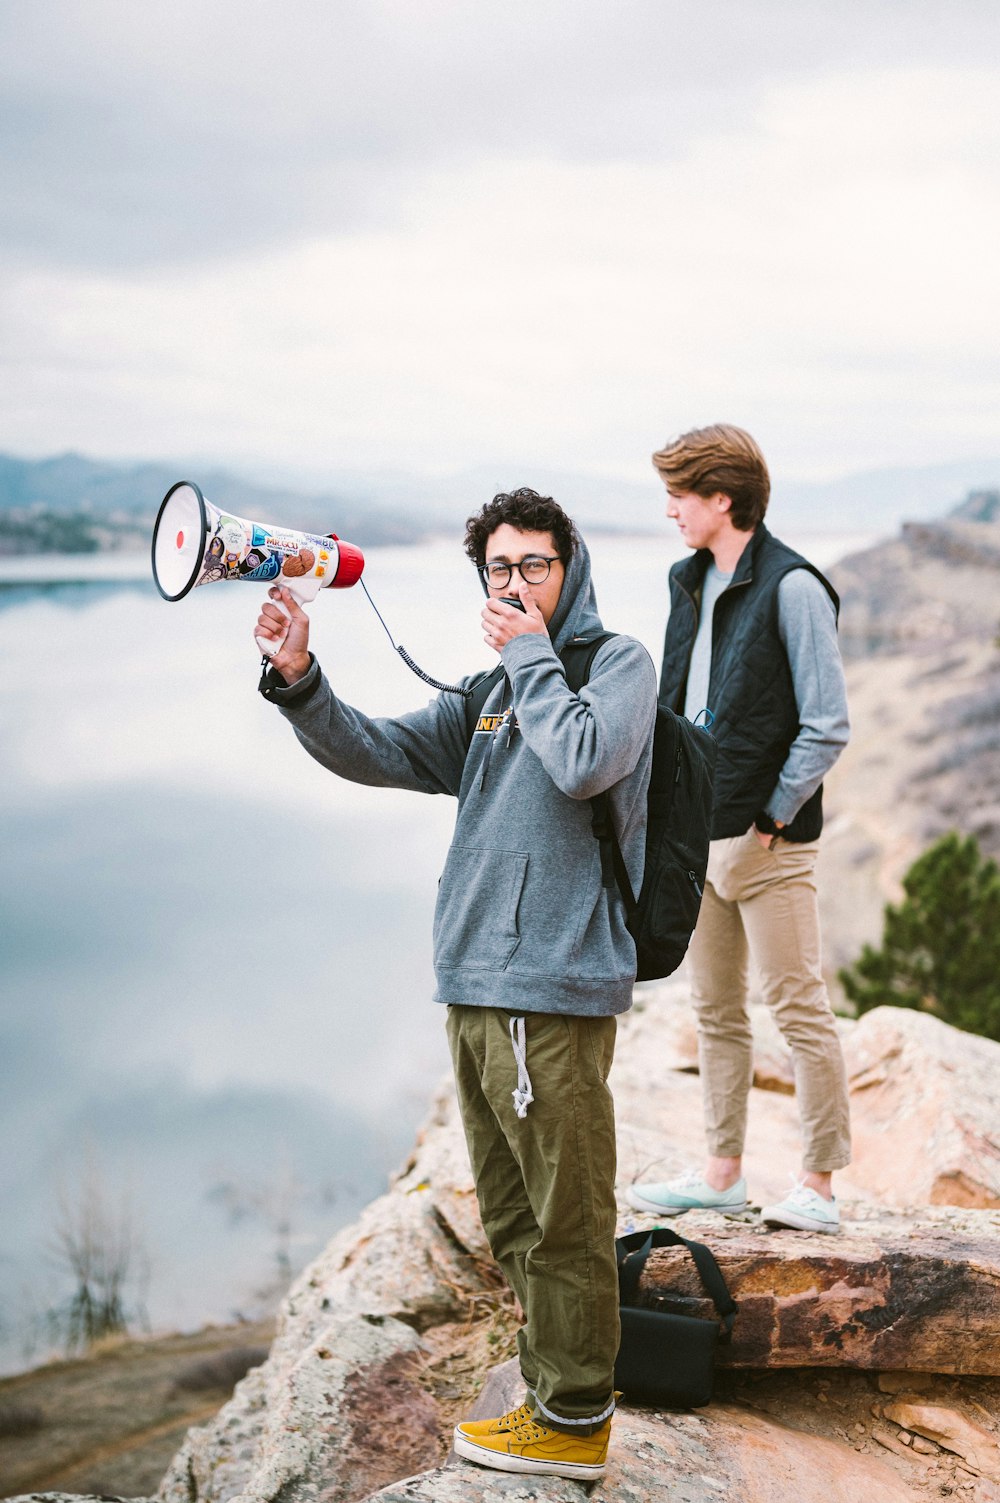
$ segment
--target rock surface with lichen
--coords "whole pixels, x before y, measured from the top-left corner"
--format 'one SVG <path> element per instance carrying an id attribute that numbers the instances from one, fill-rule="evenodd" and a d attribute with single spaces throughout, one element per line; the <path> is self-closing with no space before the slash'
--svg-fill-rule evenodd
<path id="1" fill-rule="evenodd" d="M 579 1485 L 552 1479 L 499 1478 L 444 1455 L 448 1441 L 421 1378 L 421 1361 L 439 1331 L 457 1329 L 481 1301 L 497 1298 L 451 1088 L 444 1086 L 403 1175 L 304 1274 L 290 1293 L 269 1362 L 249 1375 L 214 1422 L 191 1433 L 162 1485 L 160 1503 L 205 1503 L 384 1499 L 583 1498 Z M 771 1369 L 776 1382 L 826 1367 L 852 1370 L 857 1381 L 871 1383 L 882 1369 L 989 1375 L 1000 1372 L 995 1337 L 1000 1306 L 1000 1197 L 985 1164 L 977 1208 L 907 1204 L 906 1181 L 895 1184 L 892 1205 L 866 1189 L 864 1159 L 859 1173 L 840 1177 L 845 1229 L 838 1238 L 766 1232 L 752 1211 L 737 1219 L 689 1215 L 683 1227 L 711 1244 L 742 1308 L 724 1381 L 739 1382 Z M 656 1498 L 665 1471 L 695 1499 L 735 1488 L 746 1498 L 819 1497 L 824 1476 L 827 1497 L 858 1497 L 863 1478 L 885 1498 L 920 1497 L 911 1472 L 920 1453 L 896 1439 L 897 1451 L 873 1438 L 867 1409 L 864 1450 L 835 1433 L 804 1432 L 778 1414 L 755 1412 L 731 1395 L 697 1416 L 622 1407 L 604 1488 L 610 1497 Z M 622 1024 L 615 1076 L 621 1143 L 621 1228 L 653 1224 L 627 1207 L 623 1192 L 633 1178 L 665 1175 L 695 1162 L 701 1149 L 699 1083 L 690 1059 L 674 1046 L 690 1024 L 683 981 L 641 989 L 635 1010 Z M 946 1110 L 981 1129 L 994 1045 L 960 1036 L 932 1019 L 874 1012 L 842 1029 L 854 1085 L 852 1101 L 858 1131 L 885 1120 L 889 1108 L 872 1081 L 884 1073 L 901 1101 L 908 1096 L 904 1070 L 940 1119 Z M 752 1091 L 747 1173 L 756 1201 L 780 1195 L 796 1160 L 796 1107 L 788 1091 L 757 1086 Z M 662 1250 L 651 1258 L 643 1288 L 690 1312 L 700 1310 L 702 1294 L 683 1258 Z M 944 1182 L 962 1133 L 940 1133 L 936 1182 Z M 647 1089 L 650 1058 L 672 1059 L 655 1092 Z M 762 1050 L 774 1056 L 777 1045 L 760 1011 L 755 1013 Z M 886 1413 L 879 1426 L 893 1440 L 903 1427 Z M 830 1491 L 829 1470 L 835 1463 L 842 1492 Z"/>

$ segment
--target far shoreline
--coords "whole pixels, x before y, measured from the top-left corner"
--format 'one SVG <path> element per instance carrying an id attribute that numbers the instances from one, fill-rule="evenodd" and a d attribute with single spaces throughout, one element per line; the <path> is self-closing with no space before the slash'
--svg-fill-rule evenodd
<path id="1" fill-rule="evenodd" d="M 104 549 L 85 552 L 53 552 L 0 555 L 0 591 L 20 587 L 48 588 L 63 585 L 134 585 L 148 583 L 154 589 L 149 551 Z M 820 567 L 826 567 L 855 552 L 862 551 L 894 535 L 896 531 L 825 528 L 803 529 L 793 526 L 782 530 L 779 522 L 777 529 L 783 540 L 800 549 Z M 669 556 L 684 556 L 676 535 L 666 526 L 642 529 L 589 525 L 585 529 L 587 536 L 623 543 L 631 539 L 645 543 L 660 542 Z M 435 529 L 414 542 L 370 545 L 365 551 L 372 554 L 423 547 L 455 544 L 457 534 L 448 529 Z"/>

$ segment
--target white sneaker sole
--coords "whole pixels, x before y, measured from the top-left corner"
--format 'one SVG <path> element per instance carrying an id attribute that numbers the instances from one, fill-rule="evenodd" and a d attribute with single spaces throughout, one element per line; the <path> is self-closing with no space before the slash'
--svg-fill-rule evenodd
<path id="1" fill-rule="evenodd" d="M 669 1206 L 646 1199 L 630 1189 L 626 1192 L 626 1200 L 633 1208 L 657 1215 L 670 1216 L 679 1216 L 693 1210 L 717 1211 L 723 1213 L 740 1212 L 746 1209 L 749 1201 L 715 1204 L 698 1203 L 685 1206 Z"/>
<path id="2" fill-rule="evenodd" d="M 827 1234 L 837 1234 L 840 1230 L 840 1223 L 822 1221 L 791 1211 L 764 1208 L 761 1213 L 761 1219 L 764 1224 L 773 1227 L 811 1231 Z"/>
<path id="3" fill-rule="evenodd" d="M 568 1462 L 546 1462 L 523 1456 L 500 1452 L 483 1447 L 456 1431 L 454 1438 L 454 1449 L 457 1454 L 473 1462 L 493 1469 L 511 1473 L 555 1476 L 584 1481 L 597 1480 L 605 1474 L 605 1464 L 580 1464 Z"/>

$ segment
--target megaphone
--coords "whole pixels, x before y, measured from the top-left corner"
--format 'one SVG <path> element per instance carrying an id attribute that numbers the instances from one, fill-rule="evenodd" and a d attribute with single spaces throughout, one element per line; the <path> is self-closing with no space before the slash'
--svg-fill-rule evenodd
<path id="1" fill-rule="evenodd" d="M 321 588 L 345 588 L 357 583 L 365 566 L 362 550 L 332 534 L 321 536 L 248 520 L 220 510 L 206 500 L 197 484 L 180 480 L 168 490 L 159 508 L 152 539 L 152 570 L 157 589 L 166 601 L 178 601 L 196 586 L 227 579 L 274 583 L 287 589 L 300 605 L 314 599 Z M 267 657 L 278 653 L 283 643 L 256 637 L 257 644 Z M 285 615 L 289 614 L 280 601 L 273 601 Z"/>

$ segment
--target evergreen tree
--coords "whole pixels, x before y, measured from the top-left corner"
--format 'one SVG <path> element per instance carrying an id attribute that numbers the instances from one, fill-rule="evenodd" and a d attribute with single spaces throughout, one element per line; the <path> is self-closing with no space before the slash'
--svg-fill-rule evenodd
<path id="1" fill-rule="evenodd" d="M 885 1003 L 927 1011 L 960 1028 L 1000 1041 L 1000 871 L 995 861 L 982 857 L 975 839 L 952 832 L 938 840 L 913 863 L 903 881 L 906 897 L 900 905 L 885 907 L 882 948 L 866 945 L 854 965 L 838 973 L 848 998 L 855 1003 L 859 1014 Z"/>

